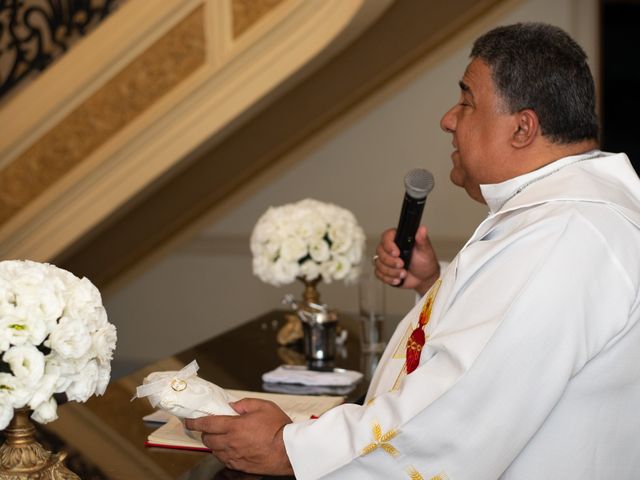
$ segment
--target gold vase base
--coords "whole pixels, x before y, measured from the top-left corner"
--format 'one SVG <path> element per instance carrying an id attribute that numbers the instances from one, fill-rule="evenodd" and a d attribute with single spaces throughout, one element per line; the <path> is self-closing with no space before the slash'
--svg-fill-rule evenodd
<path id="1" fill-rule="evenodd" d="M 39 443 L 34 438 L 35 429 L 29 420 L 27 411 L 20 409 L 15 411 L 14 417 L 5 431 L 6 441 L 0 448 L 0 480 L 80 480 L 79 476 L 67 469 L 63 463 L 67 453 L 53 454 L 48 451 Z"/>
<path id="2" fill-rule="evenodd" d="M 29 467 L 20 467 L 0 468 L 0 480 L 80 480 L 80 477 L 64 466 L 64 458 L 67 456 L 63 453 L 56 455 L 50 455 L 49 460 L 43 463 Z M 15 452 L 8 453 L 13 456 Z M 29 456 L 34 455 L 31 452 Z"/>

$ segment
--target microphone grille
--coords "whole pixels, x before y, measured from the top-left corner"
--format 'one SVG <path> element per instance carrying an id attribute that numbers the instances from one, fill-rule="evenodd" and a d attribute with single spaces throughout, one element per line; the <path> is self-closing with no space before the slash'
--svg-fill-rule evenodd
<path id="1" fill-rule="evenodd" d="M 435 183 L 432 173 L 425 169 L 418 169 L 409 170 L 404 179 L 407 194 L 411 197 L 417 199 L 426 198 L 433 188 Z"/>

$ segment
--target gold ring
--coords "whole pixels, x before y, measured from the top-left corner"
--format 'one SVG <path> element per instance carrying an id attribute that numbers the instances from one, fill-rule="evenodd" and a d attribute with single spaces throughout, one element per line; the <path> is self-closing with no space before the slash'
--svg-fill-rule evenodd
<path id="1" fill-rule="evenodd" d="M 372 261 L 371 259 L 373 265 L 375 266 L 376 264 L 377 259 L 378 261 L 379 255 L 375 254 L 374 256 L 373 254 Z"/>
<path id="2" fill-rule="evenodd" d="M 182 391 L 187 388 L 187 383 L 183 380 L 175 378 L 171 383 L 171 388 L 175 391 Z"/>

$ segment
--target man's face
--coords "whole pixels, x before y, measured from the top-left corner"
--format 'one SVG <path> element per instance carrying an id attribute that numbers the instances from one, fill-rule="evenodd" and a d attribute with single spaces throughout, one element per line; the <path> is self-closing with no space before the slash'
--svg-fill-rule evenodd
<path id="1" fill-rule="evenodd" d="M 511 152 L 511 140 L 517 128 L 517 122 L 514 115 L 508 114 L 494 88 L 489 66 L 481 59 L 474 59 L 468 66 L 460 83 L 461 90 L 460 99 L 441 119 L 441 129 L 452 134 L 454 151 L 451 155 L 453 166 L 449 177 L 453 183 L 464 188 L 473 199 L 484 203 L 479 184 L 498 183 L 514 176 L 509 163 Z"/>

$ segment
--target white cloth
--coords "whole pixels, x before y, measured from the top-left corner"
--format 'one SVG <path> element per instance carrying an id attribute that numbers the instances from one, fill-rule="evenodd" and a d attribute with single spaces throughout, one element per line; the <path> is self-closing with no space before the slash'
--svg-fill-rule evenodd
<path id="1" fill-rule="evenodd" d="M 238 415 L 229 405 L 229 402 L 236 400 L 222 388 L 197 376 L 198 363 L 194 360 L 179 371 L 170 371 L 154 372 L 145 377 L 142 385 L 137 387 L 136 394 L 133 398 L 140 398 L 147 397 L 152 407 L 158 408 L 171 414 L 183 418 L 196 418 L 208 415 Z"/>
<path id="2" fill-rule="evenodd" d="M 362 373 L 353 370 L 335 369 L 332 371 L 312 371 L 303 366 L 279 366 L 279 367 L 262 375 L 263 382 L 280 383 L 285 383 L 314 386 L 350 386 L 360 381 L 363 375 Z"/>
<path id="3" fill-rule="evenodd" d="M 452 480 L 539 479 L 640 479 L 640 334 L 638 298 L 640 279 L 640 183 L 624 154 L 604 154 L 596 159 L 591 154 L 561 159 L 536 171 L 500 184 L 481 187 L 491 212 L 442 276 L 442 284 L 434 304 L 419 367 L 393 388 L 404 363 L 405 336 L 415 327 L 422 302 L 418 303 L 400 324 L 381 359 L 364 406 L 346 405 L 335 408 L 314 421 L 284 427 L 284 444 L 298 479 L 343 479 L 448 478 Z"/>

